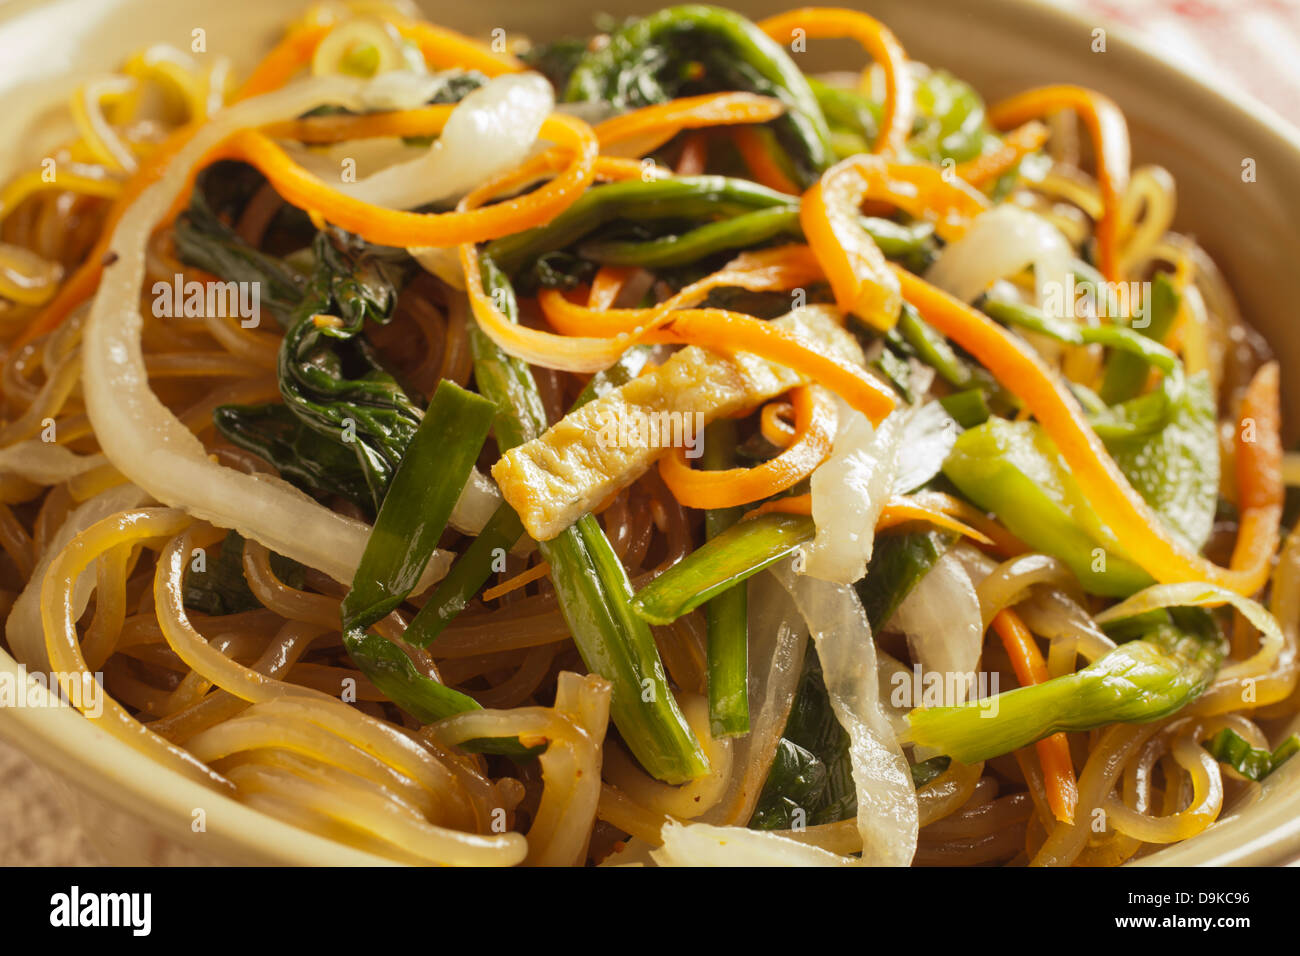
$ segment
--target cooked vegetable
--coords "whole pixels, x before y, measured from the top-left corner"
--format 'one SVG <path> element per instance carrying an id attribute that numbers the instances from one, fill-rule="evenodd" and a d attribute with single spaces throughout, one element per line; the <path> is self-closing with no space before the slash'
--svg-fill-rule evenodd
<path id="1" fill-rule="evenodd" d="M 767 514 L 737 523 L 717 535 L 644 587 L 632 601 L 632 608 L 641 617 L 653 624 L 667 624 L 778 561 L 812 538 L 814 531 L 812 520 L 798 515 Z"/>
<path id="2" fill-rule="evenodd" d="M 1099 395 L 1106 404 L 1113 405 L 1130 399 L 1139 393 L 1148 376 L 1149 366 L 1140 356 L 1126 352 L 1117 352 L 1109 361 Z M 1145 304 L 1145 322 L 1140 329 L 1141 333 L 1157 342 L 1163 342 L 1171 327 L 1179 309 L 1181 298 L 1168 274 L 1161 272 L 1156 274 L 1151 283 L 1149 300 Z"/>
<path id="3" fill-rule="evenodd" d="M 1253 747 L 1230 727 L 1224 727 L 1207 743 L 1206 748 L 1215 759 L 1231 766 L 1241 775 L 1251 780 L 1261 781 L 1277 770 L 1279 766 L 1300 751 L 1300 734 L 1292 734 L 1285 739 L 1272 751 Z"/>
<path id="4" fill-rule="evenodd" d="M 259 405 L 227 405 L 218 407 L 212 415 L 219 434 L 232 444 L 251 452 L 275 466 L 282 476 L 304 490 L 338 494 L 367 511 L 374 511 L 374 501 L 370 487 L 354 452 L 344 445 L 310 428 L 284 404 L 268 403 Z"/>
<path id="5" fill-rule="evenodd" d="M 684 5 L 664 9 L 614 32 L 607 42 L 583 56 L 571 73 L 564 98 L 570 101 L 601 100 L 620 110 L 664 101 L 686 91 L 692 75 L 707 79 L 714 89 L 745 90 L 780 98 L 788 104 L 788 114 L 773 124 L 783 144 L 795 161 L 800 175 L 807 182 L 832 162 L 833 155 L 827 123 L 805 78 L 784 49 L 743 16 L 720 8 L 701 5 Z M 694 71 L 689 64 L 701 64 Z"/>
<path id="6" fill-rule="evenodd" d="M 569 247 L 607 223 L 670 223 L 681 220 L 720 219 L 767 211 L 779 217 L 790 207 L 790 196 L 745 180 L 716 176 L 699 176 L 645 181 L 638 179 L 595 186 L 548 224 L 491 242 L 485 247 L 485 256 L 509 276 L 528 268 L 540 255 Z"/>
<path id="7" fill-rule="evenodd" d="M 216 557 L 206 560 L 202 569 L 196 569 L 192 562 L 186 573 L 184 581 L 184 607 L 213 616 L 229 615 L 260 608 L 262 604 L 250 590 L 244 576 L 242 561 L 245 540 L 233 530 L 227 534 Z M 303 568 L 295 562 L 273 553 L 270 557 L 271 567 L 277 578 L 294 587 L 301 587 Z"/>
<path id="8" fill-rule="evenodd" d="M 923 531 L 885 536 L 880 539 L 865 576 L 855 585 L 873 632 L 878 631 L 887 624 L 903 601 L 921 579 L 939 560 L 955 542 L 955 535 L 945 531 Z"/>
<path id="9" fill-rule="evenodd" d="M 748 826 L 757 830 L 792 829 L 836 822 L 854 816 L 857 805 L 849 755 L 849 738 L 837 720 L 828 698 L 821 667 L 815 650 L 805 656 L 803 673 L 771 767 Z"/>
<path id="10" fill-rule="evenodd" d="M 177 219 L 172 237 L 179 257 L 184 262 L 198 267 L 224 280 L 257 284 L 259 304 L 284 328 L 289 324 L 294 310 L 303 299 L 304 278 L 284 265 L 282 261 L 249 245 L 234 230 L 219 219 L 209 203 L 207 196 L 209 186 L 226 167 L 219 165 L 211 168 L 199 177 L 187 208 Z"/>
<path id="11" fill-rule="evenodd" d="M 680 351 L 661 366 L 569 414 L 539 437 L 504 453 L 492 475 L 534 539 L 548 540 L 643 473 L 667 449 L 702 452 L 702 424 L 779 395 L 803 382 L 791 369 L 744 354 L 727 357 L 692 346 Z M 858 348 L 831 318 L 820 311 L 809 307 L 771 324 L 791 331 L 826 353 L 852 357 Z"/>
<path id="12" fill-rule="evenodd" d="M 410 623 L 404 636 L 406 643 L 426 648 L 438 635 L 469 603 L 490 577 L 500 556 L 510 551 L 524 534 L 524 528 L 516 513 L 508 504 L 502 503 L 462 555 L 457 559 L 424 606 Z"/>
<path id="13" fill-rule="evenodd" d="M 379 360 L 362 335 L 366 322 L 385 323 L 390 320 L 396 297 L 396 267 L 353 238 L 338 234 L 321 233 L 315 242 L 316 270 L 281 345 L 279 368 L 281 393 L 287 406 L 310 429 L 352 451 L 366 479 L 374 507 L 378 509 L 397 466 L 420 421 L 420 411 Z"/>
<path id="14" fill-rule="evenodd" d="M 749 733 L 748 644 L 748 611 L 747 588 L 732 587 L 710 598 L 706 605 L 707 660 L 710 731 L 716 738 Z M 733 421 L 722 419 L 706 428 L 703 462 L 705 467 L 715 471 L 735 464 L 736 431 Z M 708 510 L 705 516 L 705 539 L 713 540 L 734 526 L 741 516 L 742 508 Z M 645 616 L 638 602 L 644 594 L 644 588 L 633 602 L 633 610 Z"/>
<path id="15" fill-rule="evenodd" d="M 668 783 L 681 783 L 704 774 L 708 764 L 666 681 L 664 669 L 648 625 L 630 610 L 631 589 L 627 576 L 595 518 L 588 514 L 558 533 L 552 540 L 538 543 L 544 560 L 551 566 L 551 579 L 574 640 L 588 668 L 612 683 L 611 717 L 631 751 L 651 775 Z M 526 364 L 505 354 L 475 326 L 471 334 L 478 388 L 497 405 L 493 428 L 498 445 L 505 451 L 541 435 L 547 426 L 535 380 Z M 504 314 L 514 319 L 517 307 L 508 280 L 487 261 L 485 284 L 499 292 Z"/>
<path id="16" fill-rule="evenodd" d="M 1078 799 L 1078 787 L 1071 759 L 1068 738 L 1059 732 L 1040 740 L 1035 744 L 1047 791 L 1047 801 L 1057 821 L 1072 823 Z M 1037 646 L 1032 635 L 1014 609 L 1007 607 L 993 617 L 992 625 L 1002 641 L 1021 686 L 1032 686 L 1048 680 L 1047 664 Z"/>
<path id="17" fill-rule="evenodd" d="M 489 401 L 446 381 L 440 384 L 393 477 L 390 493 L 385 497 L 352 586 L 341 607 L 344 646 L 354 663 L 386 696 L 421 721 L 429 722 L 479 706 L 472 699 L 421 672 L 403 648 L 368 629 L 404 602 L 419 581 L 488 434 L 495 406 Z"/>
<path id="18" fill-rule="evenodd" d="M 689 264 L 719 252 L 753 246 L 782 235 L 799 235 L 798 207 L 776 206 L 739 215 L 699 227 L 680 235 L 670 235 L 643 241 L 614 240 L 587 242 L 579 249 L 584 258 L 606 265 L 635 266 L 651 269 L 660 269 Z"/>
<path id="19" fill-rule="evenodd" d="M 1099 520 L 1044 430 L 1035 423 L 992 418 L 985 423 L 960 435 L 944 465 L 944 473 L 970 501 L 997 514 L 1009 531 L 1035 549 L 1056 556 L 1068 564 L 1086 591 L 1124 597 L 1151 583 L 1150 576 L 1123 551 L 1118 537 Z"/>
<path id="20" fill-rule="evenodd" d="M 1086 731 L 1115 722 L 1150 722 L 1178 711 L 1201 694 L 1217 671 L 1225 651 L 1224 642 L 1212 618 L 1200 609 L 1176 608 L 1166 614 L 1155 614 L 1125 621 L 1134 638 L 1077 672 L 953 707 L 916 709 L 908 715 L 910 742 L 934 748 L 965 764 L 1007 753 L 1058 732 Z"/>

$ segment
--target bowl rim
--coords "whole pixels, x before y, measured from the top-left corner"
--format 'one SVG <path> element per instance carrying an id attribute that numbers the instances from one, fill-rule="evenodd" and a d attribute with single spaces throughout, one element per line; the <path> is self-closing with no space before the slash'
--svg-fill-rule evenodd
<path id="1" fill-rule="evenodd" d="M 280 865 L 395 865 L 393 861 L 296 827 L 205 786 L 120 741 L 45 688 L 28 689 L 37 706 L 0 708 L 0 736 L 70 785 L 165 833 L 169 838 L 203 856 Z M 1125 24 L 1087 18 L 1082 11 L 1033 0 L 982 0 L 982 7 L 999 8 L 1002 17 L 1039 23 L 1058 35 L 1065 31 L 1088 31 L 1100 25 L 1107 31 L 1107 40 L 1135 62 L 1130 68 L 1212 101 L 1217 111 L 1237 116 L 1257 136 L 1265 136 L 1300 161 L 1300 129 L 1251 94 L 1162 57 L 1153 42 Z M 1132 862 L 1127 865 L 1277 865 L 1300 857 L 1300 767 L 1291 766 L 1251 802 L 1267 797 L 1274 802 L 1261 819 L 1252 821 L 1253 837 L 1234 843 L 1240 819 L 1234 816 L 1218 821 L 1201 834 Z M 41 0 L 9 0 L 0 4 L 0 19 L 13 21 L 46 4 Z M 12 680 L 27 671 L 0 645 L 0 674 Z M 189 807 L 206 811 L 206 830 L 200 834 L 191 830 Z M 1290 790 L 1291 800 L 1268 796 L 1277 789 Z M 1206 844 L 1217 847 L 1206 859 Z"/>

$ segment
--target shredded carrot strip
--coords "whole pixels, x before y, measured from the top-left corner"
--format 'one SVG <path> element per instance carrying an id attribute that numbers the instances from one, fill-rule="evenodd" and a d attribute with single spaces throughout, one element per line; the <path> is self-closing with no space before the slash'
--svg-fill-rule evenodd
<path id="1" fill-rule="evenodd" d="M 1062 823 L 1072 823 L 1078 800 L 1078 786 L 1065 732 L 1060 732 L 1038 741 L 1035 745 L 1043 772 L 1049 805 L 1055 818 Z M 1024 687 L 1039 683 L 1049 679 L 1046 663 L 1031 633 L 1013 609 L 1007 608 L 995 615 L 992 624 L 1009 655 L 1019 683 Z"/>
<path id="2" fill-rule="evenodd" d="M 1278 544 L 1278 513 L 1281 505 L 1276 486 L 1263 480 L 1269 461 L 1279 457 L 1276 371 L 1261 370 L 1250 406 L 1254 447 L 1248 454 L 1256 455 L 1261 467 L 1248 470 L 1260 492 L 1242 512 L 1234 567 L 1227 569 L 1215 565 L 1174 538 L 1143 498 L 1134 490 L 1098 438 L 1071 393 L 1026 342 L 971 307 L 899 267 L 894 267 L 904 295 L 931 325 L 966 349 L 1029 408 L 1057 447 L 1099 519 L 1113 531 L 1125 553 L 1160 582 L 1206 581 L 1248 596 L 1257 592 L 1267 580 L 1272 556 Z"/>
<path id="3" fill-rule="evenodd" d="M 811 517 L 811 493 L 805 493 L 800 495 L 788 496 L 765 502 L 745 512 L 740 520 L 749 520 L 765 514 L 776 513 L 800 515 Z"/>
<path id="4" fill-rule="evenodd" d="M 545 560 L 513 577 L 493 587 L 483 591 L 482 595 L 483 601 L 493 601 L 504 595 L 549 575 L 550 565 Z"/>
<path id="5" fill-rule="evenodd" d="M 567 298 L 557 290 L 541 290 L 537 299 L 549 324 L 562 334 L 610 336 L 635 332 L 659 323 L 672 310 L 690 307 L 703 301 L 716 288 L 735 287 L 753 291 L 780 291 L 801 287 L 821 279 L 821 269 L 808 246 L 793 245 L 743 253 L 720 270 L 685 287 L 673 296 L 654 307 L 638 309 L 602 309 L 590 303 L 585 307 Z"/>
<path id="6" fill-rule="evenodd" d="M 1280 438 L 1279 367 L 1275 361 L 1260 367 L 1250 382 L 1241 401 L 1235 438 L 1234 470 L 1239 512 L 1239 531 L 1229 566 L 1235 569 L 1247 569 L 1261 566 L 1267 569 L 1278 544 L 1278 529 L 1283 511 L 1285 492 L 1282 476 L 1283 451 Z"/>
<path id="7" fill-rule="evenodd" d="M 593 278 L 588 299 L 588 308 L 600 310 L 608 310 L 624 287 L 630 276 L 637 271 L 636 267 L 602 266 Z"/>
<path id="8" fill-rule="evenodd" d="M 923 521 L 970 538 L 978 543 L 989 545 L 994 544 L 980 532 L 957 520 L 931 502 L 922 500 L 919 496 L 893 496 L 885 503 L 875 526 L 877 532 L 910 522 Z M 784 513 L 811 516 L 811 493 L 779 498 L 764 503 L 748 511 L 742 516 L 743 521 L 769 513 Z"/>
<path id="9" fill-rule="evenodd" d="M 763 136 L 755 129 L 748 127 L 739 127 L 731 131 L 733 141 L 755 181 L 768 188 L 795 196 L 801 192 L 799 186 L 793 182 L 769 150 Z"/>
<path id="10" fill-rule="evenodd" d="M 706 133 L 696 132 L 687 137 L 684 142 L 674 172 L 678 176 L 697 176 L 703 174 L 708 165 L 708 137 Z"/>
<path id="11" fill-rule="evenodd" d="M 793 39 L 795 30 L 802 30 L 804 36 L 816 38 L 850 38 L 857 41 L 884 71 L 886 92 L 882 114 L 881 133 L 873 148 L 875 153 L 898 153 L 904 147 L 913 127 L 914 100 L 910 70 L 904 49 L 891 31 L 876 19 L 864 13 L 836 8 L 808 7 L 786 12 L 759 22 L 758 27 L 778 42 L 787 43 Z"/>
<path id="12" fill-rule="evenodd" d="M 914 521 L 923 521 L 965 537 L 984 545 L 993 545 L 993 541 L 977 530 L 967 525 L 946 513 L 932 503 L 918 497 L 895 496 L 887 500 L 883 506 L 875 527 L 877 531 Z"/>
<path id="13" fill-rule="evenodd" d="M 531 364 L 575 372 L 596 372 L 612 364 L 636 342 L 693 345 L 728 353 L 743 351 L 782 364 L 829 388 L 877 424 L 895 407 L 893 392 L 852 362 L 822 354 L 790 331 L 746 315 L 719 309 L 685 309 L 657 316 L 653 324 L 632 335 L 623 334 L 610 337 L 565 336 L 523 326 L 509 320 L 484 290 L 477 247 L 471 241 L 460 245 L 460 259 L 473 315 L 480 327 L 502 350 Z M 459 213 L 477 211 L 477 206 L 493 197 L 516 174 L 508 174 L 469 193 L 456 208 Z M 774 273 L 788 274 L 786 266 L 778 266 L 770 256 L 762 260 Z M 788 251 L 784 254 L 795 262 L 799 254 Z"/>
<path id="14" fill-rule="evenodd" d="M 333 28 L 333 24 L 311 24 L 291 30 L 258 65 L 245 81 L 235 97 L 236 102 L 266 93 L 284 86 L 293 76 L 309 62 L 320 43 Z"/>
<path id="15" fill-rule="evenodd" d="M 896 164 L 873 156 L 853 156 L 831 167 L 803 196 L 799 219 L 805 235 L 831 285 L 838 307 L 885 331 L 896 323 L 902 302 L 898 281 L 891 275 L 886 258 L 857 220 L 863 203 L 868 200 L 885 200 L 918 218 L 931 220 L 945 240 L 961 235 L 970 219 L 989 207 L 985 196 L 933 166 Z"/>
<path id="16" fill-rule="evenodd" d="M 1011 557 L 1028 552 L 1028 547 L 998 522 L 965 501 L 942 492 L 930 491 L 919 491 L 911 495 L 914 500 L 923 501 L 930 507 L 959 519 L 965 524 L 975 529 L 988 540 L 993 550 L 1005 557 Z"/>
<path id="17" fill-rule="evenodd" d="M 812 386 L 801 386 L 791 391 L 790 396 L 796 418 L 796 436 L 787 448 L 770 460 L 754 467 L 708 471 L 691 469 L 687 462 L 684 448 L 674 449 L 660 459 L 659 474 L 679 503 L 687 507 L 709 509 L 726 508 L 745 504 L 780 493 L 809 475 L 830 453 L 835 433 L 837 414 L 833 400 L 825 390 Z"/>
<path id="18" fill-rule="evenodd" d="M 635 110 L 606 120 L 594 127 L 603 151 L 609 154 L 611 147 L 620 146 L 615 155 L 643 156 L 667 142 L 683 130 L 726 125 L 739 125 L 761 123 L 777 118 L 785 112 L 785 105 L 778 99 L 745 92 L 724 92 L 681 98 Z"/>
<path id="19" fill-rule="evenodd" d="M 788 420 L 793 414 L 793 407 L 789 402 L 780 401 L 769 403 L 763 406 L 760 416 L 760 432 L 771 445 L 778 448 L 786 448 L 794 439 L 797 432 Z"/>
<path id="20" fill-rule="evenodd" d="M 482 44 L 457 32 L 424 21 L 394 20 L 393 24 L 401 35 L 418 46 L 427 64 L 440 69 L 459 68 L 478 71 L 489 77 L 495 77 L 503 74 L 520 72 L 526 69 L 525 64 L 513 55 L 495 52 Z"/>
<path id="21" fill-rule="evenodd" d="M 562 114 L 553 114 L 544 121 L 540 135 L 558 143 L 570 152 L 571 162 L 564 172 L 529 194 L 479 209 L 432 214 L 392 210 L 352 198 L 325 183 L 294 162 L 265 133 L 243 129 L 217 150 L 215 158 L 242 159 L 258 169 L 289 204 L 318 213 L 330 222 L 377 244 L 395 246 L 443 246 L 488 240 L 544 224 L 575 201 L 593 180 L 597 146 L 593 132 L 584 122 Z"/>
<path id="22" fill-rule="evenodd" d="M 1000 145 L 992 150 L 956 166 L 955 173 L 962 180 L 974 186 L 980 187 L 1002 175 L 1012 168 L 1024 156 L 1041 148 L 1048 138 L 1048 127 L 1037 121 L 1030 121 L 1018 127 L 1007 134 Z"/>
<path id="23" fill-rule="evenodd" d="M 1106 96 L 1079 86 L 1059 85 L 1029 90 L 993 106 L 988 113 L 989 121 L 998 129 L 1006 129 L 1063 109 L 1073 109 L 1079 114 L 1088 130 L 1093 145 L 1104 212 L 1096 226 L 1099 268 L 1109 281 L 1120 280 L 1118 241 L 1118 219 L 1123 196 L 1128 184 L 1130 168 L 1130 147 L 1126 121 L 1118 106 Z"/>

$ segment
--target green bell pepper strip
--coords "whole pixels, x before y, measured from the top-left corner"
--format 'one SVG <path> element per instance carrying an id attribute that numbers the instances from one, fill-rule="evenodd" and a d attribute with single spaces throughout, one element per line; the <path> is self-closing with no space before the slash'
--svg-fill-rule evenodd
<path id="1" fill-rule="evenodd" d="M 808 77 L 808 83 L 834 134 L 838 132 L 846 132 L 857 138 L 863 146 L 857 152 L 868 152 L 878 137 L 882 115 L 882 108 L 880 104 L 854 90 L 833 86 L 813 77 Z"/>
<path id="2" fill-rule="evenodd" d="M 780 98 L 788 111 L 772 123 L 788 154 L 797 162 L 799 177 L 806 186 L 835 161 L 829 128 L 817 99 L 804 76 L 784 48 L 743 16 L 718 7 L 691 4 L 666 8 L 612 33 L 606 44 L 587 53 L 574 68 L 564 95 L 567 101 L 605 100 L 620 110 L 673 99 L 691 78 L 691 63 L 704 62 L 703 75 L 716 80 L 722 90 L 742 89 Z"/>
<path id="3" fill-rule="evenodd" d="M 1224 643 L 1208 613 L 1161 615 L 1142 637 L 1123 644 L 1077 672 L 960 705 L 913 710 L 908 716 L 909 727 L 903 742 L 931 747 L 963 763 L 972 763 L 1008 753 L 1056 733 L 1086 731 L 1117 722 L 1148 723 L 1176 712 L 1200 695 L 1216 673 L 1225 653 Z"/>
<path id="4" fill-rule="evenodd" d="M 1251 780 L 1260 781 L 1267 777 L 1300 749 L 1300 734 L 1293 734 L 1288 737 L 1272 751 L 1252 747 L 1248 742 L 1229 727 L 1224 727 L 1206 746 L 1207 751 L 1218 761 L 1232 766 L 1237 772 Z"/>
<path id="5" fill-rule="evenodd" d="M 741 735 L 749 732 L 747 590 L 743 587 L 732 587 L 714 596 L 705 606 L 706 630 L 707 681 L 711 733 L 716 737 Z M 738 432 L 733 419 L 720 419 L 705 428 L 703 466 L 712 471 L 734 466 Z M 742 507 L 724 508 L 705 511 L 705 537 L 711 540 L 735 525 L 744 512 Z"/>
<path id="6" fill-rule="evenodd" d="M 939 399 L 940 404 L 958 424 L 967 429 L 976 427 L 989 419 L 992 413 L 988 405 L 983 388 L 973 388 L 951 394 Z"/>
<path id="7" fill-rule="evenodd" d="M 341 608 L 343 643 L 354 663 L 392 701 L 425 724 L 480 706 L 472 699 L 418 672 L 403 648 L 368 629 L 402 603 L 416 585 L 431 556 L 487 436 L 495 408 L 491 402 L 448 381 L 441 382 L 396 471 L 369 538 L 353 582 Z"/>
<path id="8" fill-rule="evenodd" d="M 668 624 L 783 558 L 815 535 L 813 520 L 806 516 L 771 513 L 738 523 L 723 531 L 649 583 L 633 598 L 632 609 L 639 617 L 653 624 L 662 625 Z"/>
<path id="9" fill-rule="evenodd" d="M 989 299 L 984 302 L 985 311 L 996 319 L 1040 331 L 1062 341 L 1101 344 L 1116 351 L 1111 362 L 1125 354 L 1140 363 L 1143 382 L 1148 365 L 1164 373 L 1158 389 L 1107 408 L 1099 397 L 1088 419 L 1132 485 L 1165 520 L 1167 527 L 1193 548 L 1201 548 L 1211 531 L 1218 480 L 1218 455 L 1216 409 L 1207 376 L 1202 372 L 1188 380 L 1177 357 L 1166 347 L 1135 330 L 1123 326 L 1079 327 L 1051 320 L 1032 307 Z"/>
<path id="10" fill-rule="evenodd" d="M 1015 422 L 995 417 L 959 435 L 942 470 L 964 496 L 982 508 L 996 513 L 1009 530 L 1033 549 L 1056 556 L 1068 565 L 1088 592 L 1112 596 L 1126 596 L 1153 582 L 1148 574 L 1122 552 L 1112 531 L 1099 521 L 1048 435 L 1034 422 Z"/>
<path id="11" fill-rule="evenodd" d="M 706 774 L 709 763 L 667 684 L 664 667 L 648 625 L 630 610 L 631 588 L 626 573 L 595 518 L 588 514 L 551 540 L 539 543 L 540 552 L 548 564 L 562 613 L 586 666 L 612 683 L 611 716 L 622 737 L 642 766 L 655 778 L 676 785 Z M 504 451 L 541 434 L 548 425 L 528 364 L 504 353 L 472 322 L 469 335 L 475 364 L 475 379 L 480 391 L 498 405 L 494 428 L 498 445 Z M 516 318 L 517 306 L 509 282 L 491 260 L 484 257 L 481 267 L 485 291 L 503 301 L 502 313 Z"/>
<path id="12" fill-rule="evenodd" d="M 1126 352 L 1117 352 L 1108 361 L 1099 395 L 1106 404 L 1113 405 L 1137 396 L 1147 379 L 1148 365 L 1142 356 Z M 1180 306 L 1181 296 L 1166 273 L 1157 273 L 1151 283 L 1145 327 L 1132 327 L 1152 341 L 1162 342 L 1171 328 Z"/>

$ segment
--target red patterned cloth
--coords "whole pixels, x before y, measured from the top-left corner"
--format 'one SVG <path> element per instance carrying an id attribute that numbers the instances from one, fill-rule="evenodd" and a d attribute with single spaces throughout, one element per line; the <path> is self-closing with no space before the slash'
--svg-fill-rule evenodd
<path id="1" fill-rule="evenodd" d="M 1292 123 L 1300 127 L 1300 0 L 1045 0 L 1097 21 L 1097 26 L 1113 25 L 1135 35 L 1179 65 L 1250 95 L 1274 109 Z"/>

